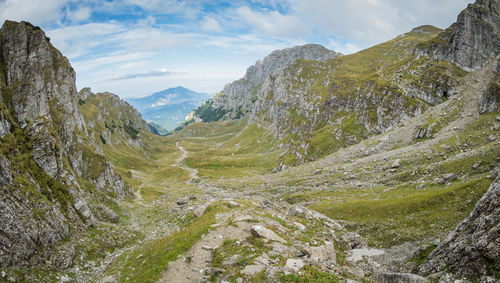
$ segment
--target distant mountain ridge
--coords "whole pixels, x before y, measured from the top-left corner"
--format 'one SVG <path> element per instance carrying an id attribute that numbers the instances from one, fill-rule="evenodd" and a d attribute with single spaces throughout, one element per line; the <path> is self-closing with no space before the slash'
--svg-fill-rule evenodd
<path id="1" fill-rule="evenodd" d="M 131 98 L 126 100 L 140 111 L 143 117 L 146 121 L 151 122 L 164 128 L 167 130 L 175 129 L 185 118 L 192 110 L 199 106 L 205 101 L 212 97 L 208 94 L 196 92 L 180 86 L 179 87 L 171 88 L 155 93 L 149 96 L 138 98 Z"/>

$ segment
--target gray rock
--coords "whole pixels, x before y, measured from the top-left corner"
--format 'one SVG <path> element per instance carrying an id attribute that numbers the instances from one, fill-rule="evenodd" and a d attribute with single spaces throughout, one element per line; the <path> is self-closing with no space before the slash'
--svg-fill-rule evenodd
<path id="1" fill-rule="evenodd" d="M 283 269 L 285 274 L 290 274 L 295 273 L 295 274 L 299 272 L 301 268 L 305 265 L 302 259 L 288 259 Z"/>
<path id="2" fill-rule="evenodd" d="M 476 70 L 486 64 L 500 52 L 500 2 L 497 0 L 478 0 L 473 4 L 469 4 L 469 6 L 459 14 L 457 21 L 439 35 L 437 40 L 434 40 L 420 46 L 414 51 L 415 54 L 420 55 L 428 54 L 439 60 L 447 60 L 468 71 Z"/>
<path id="3" fill-rule="evenodd" d="M 374 261 L 379 263 L 383 263 L 385 256 L 385 251 L 377 249 L 367 248 L 358 248 L 360 249 L 355 249 L 351 250 L 351 254 L 347 259 L 348 261 L 355 262 L 361 261 L 366 257 L 370 258 Z"/>
<path id="4" fill-rule="evenodd" d="M 282 243 L 286 243 L 286 241 L 271 230 L 268 229 L 260 225 L 255 225 L 251 227 L 251 234 L 257 237 L 261 237 L 270 240 Z"/>
<path id="5" fill-rule="evenodd" d="M 325 244 L 321 246 L 315 247 L 310 247 L 306 248 L 309 254 L 309 262 L 315 264 L 323 264 L 326 260 L 327 262 L 335 264 L 336 262 L 336 251 L 335 251 L 333 243 L 329 242 L 325 242 Z"/>
<path id="6" fill-rule="evenodd" d="M 497 177 L 493 182 L 483 197 L 479 200 L 474 209 L 467 218 L 465 218 L 429 256 L 426 261 L 419 266 L 418 270 L 420 274 L 426 275 L 442 271 L 446 269 L 461 276 L 470 276 L 468 275 L 481 276 L 490 275 L 492 268 L 500 271 L 500 244 L 498 240 L 500 237 L 500 177 Z"/>
<path id="7" fill-rule="evenodd" d="M 270 264 L 270 260 L 271 260 L 267 254 L 265 253 L 261 254 L 261 255 L 254 259 L 254 263 L 262 265 L 267 266 Z"/>
<path id="8" fill-rule="evenodd" d="M 400 159 L 396 159 L 391 165 L 391 168 L 399 168 L 400 166 Z"/>
<path id="9" fill-rule="evenodd" d="M 454 173 L 451 173 L 443 175 L 443 177 L 442 177 L 446 182 L 450 182 L 455 180 L 457 179 L 457 175 Z"/>
<path id="10" fill-rule="evenodd" d="M 101 204 L 99 204 L 95 209 L 96 214 L 95 212 L 97 218 L 103 221 L 114 223 L 119 223 L 120 221 L 120 216 L 117 214 L 112 210 L 106 206 Z"/>
<path id="11" fill-rule="evenodd" d="M 377 282 L 384 283 L 425 283 L 429 282 L 426 278 L 419 276 L 415 274 L 405 273 L 381 273 L 377 275 Z"/>
<path id="12" fill-rule="evenodd" d="M 206 209 L 213 203 L 209 201 L 201 205 L 196 208 L 195 208 L 193 212 L 196 217 L 200 217 L 203 216 L 206 210 Z"/>
<path id="13" fill-rule="evenodd" d="M 494 71 L 496 75 L 494 79 L 490 84 L 486 90 L 480 95 L 478 103 L 479 113 L 482 114 L 490 112 L 499 111 L 500 109 L 500 60 L 498 60 L 496 67 Z"/>
<path id="14" fill-rule="evenodd" d="M 240 274 L 248 276 L 253 276 L 261 272 L 265 269 L 265 266 L 260 264 L 256 264 L 258 265 L 247 265 L 240 273 Z"/>

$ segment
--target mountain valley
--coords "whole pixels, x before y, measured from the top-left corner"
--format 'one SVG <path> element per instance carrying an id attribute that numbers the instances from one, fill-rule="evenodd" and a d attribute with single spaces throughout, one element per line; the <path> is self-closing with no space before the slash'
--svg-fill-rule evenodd
<path id="1" fill-rule="evenodd" d="M 190 90 L 179 87 L 139 100 L 125 101 L 115 94 L 104 92 L 93 93 L 89 87 L 76 91 L 75 73 L 68 60 L 50 42 L 41 29 L 26 22 L 5 21 L 0 33 L 0 282 L 406 282 L 500 282 L 500 0 L 477 0 L 458 15 L 457 22 L 444 31 L 432 26 L 420 26 L 389 41 L 347 56 L 313 44 L 277 50 L 248 68 L 244 77 L 230 84 L 203 104 L 180 100 L 175 109 L 185 102 L 194 109 L 182 125 L 168 136 L 161 136 L 145 119 L 172 130 L 180 119 L 164 125 L 153 119 L 157 113 L 150 107 L 162 99 L 179 99 Z"/>

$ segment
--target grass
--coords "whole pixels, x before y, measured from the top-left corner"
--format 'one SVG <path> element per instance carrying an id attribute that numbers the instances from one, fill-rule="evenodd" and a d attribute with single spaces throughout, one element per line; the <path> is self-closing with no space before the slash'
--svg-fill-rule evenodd
<path id="1" fill-rule="evenodd" d="M 363 236 L 368 239 L 369 243 L 376 246 L 389 247 L 418 239 L 424 239 L 443 236 L 471 211 L 476 203 L 486 191 L 492 181 L 481 177 L 462 183 L 456 183 L 448 187 L 442 186 L 433 186 L 429 188 L 418 190 L 406 187 L 387 190 L 383 188 L 359 190 L 352 192 L 347 191 L 327 194 L 333 200 L 325 200 L 315 203 L 312 208 L 334 219 L 340 219 L 352 222 L 351 226 Z"/>
<path id="2" fill-rule="evenodd" d="M 144 244 L 133 250 L 120 256 L 115 264 L 109 272 L 120 271 L 120 281 L 143 282 L 155 282 L 161 278 L 162 273 L 167 267 L 169 262 L 176 260 L 179 255 L 185 252 L 205 234 L 215 222 L 215 215 L 223 210 L 223 206 L 215 204 L 208 207 L 206 212 L 202 217 L 196 218 L 186 225 L 184 229 L 169 236 L 153 240 Z"/>
<path id="3" fill-rule="evenodd" d="M 314 267 L 309 265 L 307 265 L 302 268 L 303 274 L 299 275 L 295 274 L 284 275 L 284 274 L 280 276 L 280 282 L 299 283 L 330 283 L 341 282 L 335 275 L 322 271 L 321 271 Z"/>

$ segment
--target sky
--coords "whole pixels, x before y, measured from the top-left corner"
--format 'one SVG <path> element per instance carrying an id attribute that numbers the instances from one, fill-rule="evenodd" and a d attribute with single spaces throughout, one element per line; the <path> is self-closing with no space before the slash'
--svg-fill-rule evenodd
<path id="1" fill-rule="evenodd" d="M 248 67 L 274 50 L 309 43 L 316 43 L 347 55 L 388 40 L 421 25 L 430 24 L 444 29 L 455 21 L 457 16 L 473 0 L 230 0 L 226 1 L 194 0 L 0 0 L 0 22 L 5 20 L 28 21 L 43 28 L 50 40 L 69 60 L 77 73 L 77 88 L 91 87 L 94 92 L 110 91 L 124 98 L 145 96 L 171 87 L 182 86 L 200 92 L 214 94 L 222 90 L 224 85 L 242 77 Z"/>

